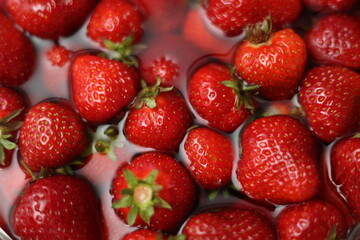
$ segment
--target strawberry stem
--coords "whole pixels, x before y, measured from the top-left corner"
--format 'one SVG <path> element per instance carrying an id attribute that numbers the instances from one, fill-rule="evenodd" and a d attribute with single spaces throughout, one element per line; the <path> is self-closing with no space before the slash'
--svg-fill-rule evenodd
<path id="1" fill-rule="evenodd" d="M 250 43 L 254 44 L 258 44 L 265 43 L 269 39 L 271 31 L 272 31 L 272 24 L 270 16 L 268 16 L 261 22 L 254 24 L 249 25 L 245 28 L 246 38 Z"/>

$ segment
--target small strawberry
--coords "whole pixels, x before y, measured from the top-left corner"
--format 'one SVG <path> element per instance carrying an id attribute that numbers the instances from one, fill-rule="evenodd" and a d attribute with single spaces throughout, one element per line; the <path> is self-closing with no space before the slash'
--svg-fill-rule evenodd
<path id="1" fill-rule="evenodd" d="M 179 66 L 171 60 L 164 57 L 158 57 L 160 58 L 154 60 L 151 66 L 150 67 L 141 69 L 142 75 L 147 84 L 152 85 L 156 84 L 156 83 L 158 76 L 161 80 L 161 86 L 165 87 L 169 87 L 174 85 L 175 79 L 178 78 L 179 74 Z"/>
<path id="2" fill-rule="evenodd" d="M 184 149 L 188 160 L 187 164 L 190 171 L 202 188 L 209 190 L 217 189 L 225 186 L 231 182 L 232 168 L 235 154 L 232 142 L 228 137 L 208 128 L 200 127 L 190 130 L 184 144 Z"/>
<path id="3" fill-rule="evenodd" d="M 360 75 L 355 72 L 343 67 L 331 66 L 322 66 L 310 70 L 307 74 L 303 82 L 299 92 L 299 101 L 305 114 L 311 128 L 315 135 L 323 141 L 329 143 L 337 138 L 357 129 L 359 125 L 360 115 Z"/>
<path id="4" fill-rule="evenodd" d="M 292 29 L 288 28 L 272 33 L 271 33 L 271 23 L 269 18 L 265 18 L 264 22 L 250 26 L 247 30 L 247 40 L 242 43 L 237 49 L 235 57 L 235 63 L 236 71 L 243 80 L 250 84 L 256 84 L 260 86 L 259 91 L 261 96 L 271 100 L 290 99 L 296 92 L 306 66 L 307 57 L 305 44 L 301 37 L 295 33 Z"/>
<path id="5" fill-rule="evenodd" d="M 120 168 L 113 182 L 111 191 L 114 195 L 113 202 L 113 207 L 122 220 L 131 226 L 147 227 L 153 230 L 158 230 L 166 232 L 176 232 L 184 220 L 188 217 L 196 202 L 196 187 L 186 169 L 171 157 L 162 153 L 153 153 L 146 153 L 135 158 L 131 163 Z"/>
<path id="6" fill-rule="evenodd" d="M 304 3 L 306 7 L 315 12 L 337 12 L 344 11 L 348 10 L 355 5 L 356 1 L 357 0 L 303 0 L 303 4 Z"/>
<path id="7" fill-rule="evenodd" d="M 136 100 L 129 112 L 125 122 L 124 131 L 127 140 L 133 143 L 141 146 L 169 152 L 177 151 L 179 146 L 191 124 L 191 115 L 184 99 L 176 89 L 158 87 L 161 81 L 160 78 L 154 86 L 147 86 L 143 81 L 143 88 L 138 95 Z"/>
<path id="8" fill-rule="evenodd" d="M 330 203 L 322 200 L 310 200 L 312 201 L 304 202 L 299 204 L 286 206 L 279 214 L 277 222 L 277 228 L 279 236 L 279 240 L 321 240 L 338 239 L 346 235 L 346 224 L 340 211 Z"/>
<path id="9" fill-rule="evenodd" d="M 62 0 L 58 1 L 46 0 L 20 0 L 22 1 L 14 0 L 6 0 L 6 3 L 8 11 L 12 16 L 17 24 L 30 33 L 38 37 L 48 39 L 58 39 L 59 37 L 68 36 L 72 34 L 79 29 L 95 6 L 97 1 L 95 0 L 86 0 L 68 1 Z"/>
<path id="10" fill-rule="evenodd" d="M 48 59 L 54 67 L 55 66 L 61 67 L 63 66 L 68 62 L 70 58 L 71 52 L 64 47 L 62 46 L 55 46 L 49 50 L 46 54 Z"/>
<path id="11" fill-rule="evenodd" d="M 315 61 L 321 64 L 336 65 L 344 66 L 349 68 L 360 69 L 360 23 L 358 19 L 349 15 L 343 14 L 331 14 L 323 17 L 316 22 L 306 35 L 305 40 L 310 53 Z"/>
<path id="12" fill-rule="evenodd" d="M 71 83 L 72 97 L 76 107 L 82 117 L 91 123 L 98 124 L 106 122 L 113 118 L 133 101 L 137 93 L 139 82 L 138 75 L 134 69 L 119 61 L 111 60 L 98 56 L 88 54 L 84 54 L 75 58 L 71 68 L 71 75 L 72 79 Z"/>
<path id="13" fill-rule="evenodd" d="M 331 151 L 331 162 L 332 174 L 334 182 L 339 185 L 340 190 L 345 197 L 349 206 L 357 217 L 358 221 L 360 218 L 360 177 L 359 179 L 360 171 L 360 133 L 359 133 L 343 138 L 336 142 Z"/>
<path id="14" fill-rule="evenodd" d="M 236 171 L 241 190 L 248 196 L 263 201 L 265 200 L 275 204 L 285 204 L 295 202 L 301 202 L 311 198 L 318 192 L 319 180 L 319 175 L 317 166 L 318 154 L 317 142 L 308 129 L 296 119 L 289 116 L 280 115 L 258 118 L 245 127 L 241 135 L 241 156 Z"/>
<path id="15" fill-rule="evenodd" d="M 35 66 L 35 59 L 36 57 L 34 48 L 32 44 L 26 36 L 16 28 L 13 22 L 0 11 L 0 43 L 0 84 L 7 86 L 18 86 L 26 82 L 31 76 L 34 70 Z"/>
<path id="16" fill-rule="evenodd" d="M 99 203 L 95 192 L 90 184 L 82 178 L 62 175 L 56 175 L 51 177 L 47 177 L 37 180 L 25 189 L 23 194 L 17 202 L 12 214 L 12 227 L 16 235 L 22 239 L 34 239 L 43 240 L 56 239 L 79 240 L 97 240 L 102 239 L 100 222 Z"/>
<path id="17" fill-rule="evenodd" d="M 182 230 L 182 234 L 186 235 L 186 239 L 193 240 L 219 239 L 236 240 L 245 240 L 249 239 L 256 240 L 275 240 L 276 236 L 275 232 L 269 221 L 265 216 L 254 210 L 237 208 L 238 207 L 225 207 L 221 208 L 214 208 L 195 215 L 189 218 Z"/>
<path id="18" fill-rule="evenodd" d="M 21 158 L 28 168 L 33 171 L 38 171 L 42 168 L 51 167 L 56 167 L 64 165 L 68 163 L 81 154 L 85 149 L 88 143 L 86 129 L 84 124 L 76 112 L 64 104 L 48 102 L 42 102 L 32 107 L 29 112 L 20 131 L 19 146 Z"/>
<path id="19" fill-rule="evenodd" d="M 240 86 L 241 82 L 234 77 L 233 78 L 232 70 L 224 65 L 216 63 L 210 63 L 198 69 L 191 77 L 188 84 L 188 95 L 190 103 L 194 109 L 200 116 L 202 118 L 206 120 L 210 126 L 227 133 L 230 133 L 234 131 L 251 115 L 250 110 L 254 107 L 252 103 L 251 97 L 246 95 L 247 86 Z"/>

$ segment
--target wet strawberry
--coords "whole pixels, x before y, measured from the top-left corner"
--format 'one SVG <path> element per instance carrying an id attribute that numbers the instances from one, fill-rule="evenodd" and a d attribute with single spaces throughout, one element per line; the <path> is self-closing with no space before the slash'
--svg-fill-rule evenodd
<path id="1" fill-rule="evenodd" d="M 64 47 L 62 46 L 55 46 L 52 48 L 46 53 L 47 55 L 48 60 L 50 61 L 53 66 L 57 66 L 61 67 L 65 65 L 69 60 L 70 58 L 71 52 Z"/>
<path id="2" fill-rule="evenodd" d="M 315 12 L 335 12 L 344 11 L 348 10 L 355 5 L 356 1 L 357 0 L 303 0 L 303 2 L 306 6 L 306 7 Z"/>

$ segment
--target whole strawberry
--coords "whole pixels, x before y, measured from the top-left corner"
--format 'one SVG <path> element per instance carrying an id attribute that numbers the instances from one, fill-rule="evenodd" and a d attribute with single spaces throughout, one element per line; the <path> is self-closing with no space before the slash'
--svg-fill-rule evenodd
<path id="1" fill-rule="evenodd" d="M 279 236 L 279 240 L 312 240 L 316 239 L 318 240 L 339 239 L 345 236 L 347 228 L 345 221 L 340 211 L 330 203 L 322 200 L 310 200 L 312 201 L 304 202 L 299 204 L 286 206 L 279 214 L 277 222 L 277 228 Z M 336 234 L 336 239 L 333 235 Z M 331 235 L 333 238 L 330 238 Z"/>
<path id="2" fill-rule="evenodd" d="M 143 81 L 143 88 L 138 95 L 136 100 L 129 112 L 125 122 L 124 131 L 127 140 L 135 144 L 140 146 L 168 152 L 177 151 L 181 142 L 186 134 L 186 130 L 191 126 L 191 115 L 184 99 L 176 89 L 159 87 L 160 83 L 160 78 L 154 86 L 147 86 Z"/>
<path id="3" fill-rule="evenodd" d="M 233 145 L 231 141 L 228 137 L 208 128 L 200 127 L 190 130 L 184 144 L 185 153 L 188 160 L 187 164 L 190 171 L 202 188 L 209 190 L 217 189 L 225 186 L 231 182 L 232 168 L 235 154 Z"/>
<path id="4" fill-rule="evenodd" d="M 317 21 L 307 34 L 305 40 L 310 53 L 315 61 L 321 64 L 334 65 L 341 65 L 349 68 L 360 69 L 360 44 L 359 40 L 360 36 L 360 23 L 358 19 L 349 15 L 343 14 L 331 14 L 323 17 Z"/>
<path id="5" fill-rule="evenodd" d="M 38 171 L 42 168 L 51 167 L 56 167 L 64 165 L 68 163 L 81 154 L 85 149 L 88 143 L 87 134 L 85 126 L 78 114 L 69 107 L 61 103 L 43 102 L 34 106 L 30 109 L 20 130 L 19 145 L 21 159 L 31 171 Z"/>
<path id="6" fill-rule="evenodd" d="M 263 22 L 252 26 L 247 29 L 247 39 L 237 49 L 235 57 L 235 63 L 236 71 L 243 80 L 250 84 L 255 84 L 260 86 L 259 91 L 260 95 L 270 100 L 290 99 L 296 92 L 303 74 L 306 64 L 307 57 L 305 44 L 301 37 L 295 33 L 292 29 L 288 28 L 272 33 L 271 32 L 271 21 L 267 18 Z"/>
<path id="7" fill-rule="evenodd" d="M 106 122 L 113 118 L 133 101 L 134 97 L 136 96 L 139 84 L 139 77 L 135 70 L 121 62 L 107 59 L 102 57 L 88 54 L 84 54 L 75 58 L 71 68 L 71 75 L 72 79 L 71 83 L 72 97 L 75 105 L 81 116 L 91 123 L 98 124 Z"/>
<path id="8" fill-rule="evenodd" d="M 11 218 L 12 227 L 16 235 L 22 239 L 34 239 L 43 240 L 56 239 L 79 240 L 98 240 L 102 239 L 100 220 L 99 205 L 97 197 L 92 187 L 87 181 L 82 178 L 62 175 L 54 175 L 56 176 L 42 178 L 29 185 L 24 191 L 17 203 L 12 213 L 12 220 Z"/>
<path id="9" fill-rule="evenodd" d="M 97 0 L 83 0 L 71 1 L 61 0 L 57 1 L 47 0 L 6 0 L 7 11 L 11 14 L 17 24 L 30 33 L 38 37 L 48 39 L 58 39 L 59 37 L 68 36 L 78 30 L 85 20 L 96 4 Z"/>
<path id="10" fill-rule="evenodd" d="M 238 207 L 224 207 L 222 208 L 213 208 L 190 217 L 183 228 L 182 232 L 186 237 L 189 240 L 223 239 L 232 240 L 246 240 L 250 239 L 255 240 L 276 240 L 276 235 L 269 221 L 265 216 L 254 210 L 237 208 Z"/>
<path id="11" fill-rule="evenodd" d="M 34 48 L 32 44 L 26 36 L 16 28 L 13 22 L 0 11 L 0 43 L 0 84 L 7 86 L 18 86 L 26 82 L 31 76 L 33 72 L 35 65 L 35 59 L 36 57 Z"/>
<path id="12" fill-rule="evenodd" d="M 166 232 L 176 232 L 184 220 L 188 217 L 196 202 L 196 188 L 187 170 L 174 159 L 166 154 L 153 152 L 151 153 L 146 153 L 135 158 L 131 163 L 120 168 L 113 182 L 111 191 L 114 196 L 113 201 L 113 206 L 116 212 L 122 220 L 131 226 L 147 227 L 154 230 L 160 230 Z"/>
<path id="13" fill-rule="evenodd" d="M 289 116 L 280 115 L 258 118 L 245 127 L 241 135 L 241 157 L 238 164 L 236 172 L 240 185 L 241 190 L 248 196 L 258 200 L 267 201 L 276 204 L 285 204 L 295 202 L 301 202 L 311 198 L 318 192 L 319 180 L 319 175 L 317 165 L 318 155 L 317 143 L 309 130 L 298 120 Z"/>
<path id="14" fill-rule="evenodd" d="M 303 0 L 303 4 L 304 3 L 306 7 L 315 12 L 335 12 L 344 11 L 348 10 L 355 5 L 356 1 L 357 0 Z"/>
<path id="15" fill-rule="evenodd" d="M 338 184 L 341 192 L 346 199 L 348 204 L 352 210 L 352 212 L 356 215 L 358 220 L 360 219 L 360 181 L 359 177 L 360 173 L 360 132 L 341 139 L 335 143 L 331 151 L 331 160 L 332 176 L 335 183 Z"/>
<path id="16" fill-rule="evenodd" d="M 359 125 L 360 115 L 360 103 L 359 99 L 360 91 L 360 75 L 355 72 L 343 67 L 333 66 L 322 66 L 310 70 L 307 74 L 301 86 L 299 93 L 299 100 L 311 128 L 315 135 L 324 142 L 329 143 L 337 138 L 357 129 Z"/>
<path id="17" fill-rule="evenodd" d="M 227 133 L 230 133 L 236 130 L 251 114 L 251 109 L 254 108 L 251 97 L 247 96 L 246 87 L 241 86 L 241 82 L 232 75 L 232 71 L 224 65 L 216 63 L 210 63 L 198 69 L 191 77 L 188 84 L 188 95 L 190 103 L 194 109 L 201 117 L 207 121 L 210 126 Z"/>

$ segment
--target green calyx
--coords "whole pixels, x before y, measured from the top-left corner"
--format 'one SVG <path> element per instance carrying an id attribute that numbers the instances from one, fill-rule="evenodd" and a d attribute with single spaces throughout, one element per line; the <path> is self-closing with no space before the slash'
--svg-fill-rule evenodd
<path id="1" fill-rule="evenodd" d="M 137 178 L 129 169 L 125 169 L 123 174 L 126 181 L 128 185 L 128 188 L 126 188 L 121 191 L 122 196 L 123 197 L 113 203 L 112 207 L 116 209 L 120 208 L 124 208 L 131 207 L 127 217 L 127 223 L 131 226 L 135 223 L 136 217 L 139 215 L 142 220 L 149 225 L 152 217 L 154 215 L 155 211 L 154 207 L 166 208 L 171 210 L 172 208 L 166 201 L 159 196 L 162 186 L 156 184 L 155 180 L 159 171 L 155 170 L 151 171 L 147 177 L 143 180 Z"/>
<path id="2" fill-rule="evenodd" d="M 250 43 L 255 44 L 259 44 L 264 43 L 269 39 L 272 29 L 272 25 L 271 18 L 272 17 L 268 16 L 261 22 L 254 24 L 249 25 L 245 28 L 246 38 Z"/>
<path id="3" fill-rule="evenodd" d="M 8 150 L 12 150 L 16 148 L 18 146 L 13 142 L 11 140 L 12 136 L 13 138 L 12 132 L 17 130 L 22 126 L 23 122 L 14 120 L 15 116 L 16 117 L 22 112 L 23 108 L 16 110 L 8 115 L 0 119 L 0 165 L 5 165 L 5 149 Z"/>
<path id="4" fill-rule="evenodd" d="M 360 132 L 356 133 L 355 134 L 353 137 L 354 138 L 360 138 Z"/>

